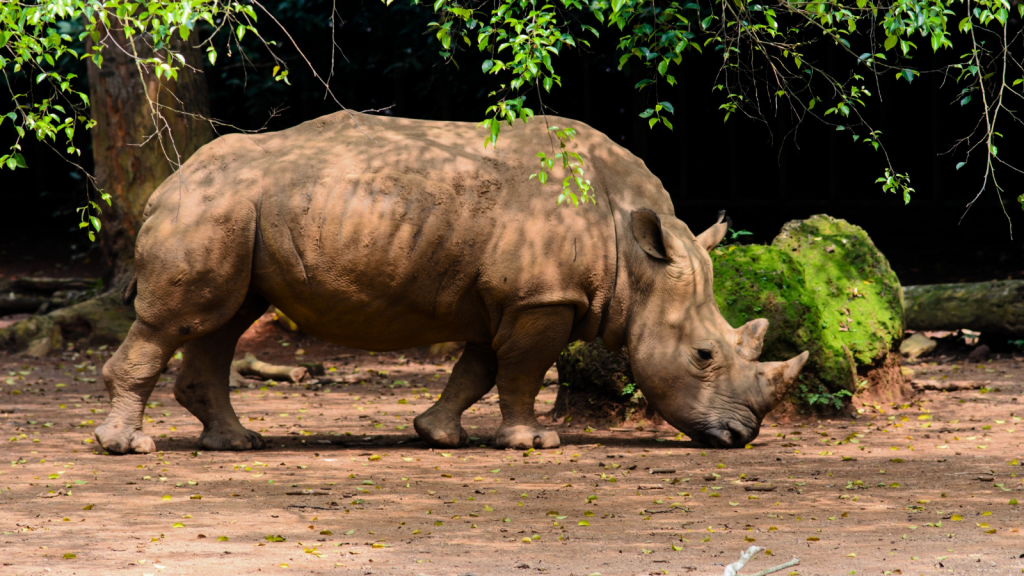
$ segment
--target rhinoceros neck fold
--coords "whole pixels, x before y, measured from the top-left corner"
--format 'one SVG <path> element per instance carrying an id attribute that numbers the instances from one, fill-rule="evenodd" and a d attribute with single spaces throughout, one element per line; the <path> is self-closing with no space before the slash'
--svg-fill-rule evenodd
<path id="1" fill-rule="evenodd" d="M 615 241 L 616 255 L 615 272 L 610 297 L 605 308 L 599 333 L 605 346 L 610 350 L 617 350 L 626 344 L 626 338 L 629 313 L 630 292 L 629 287 L 628 272 L 624 269 L 625 261 L 622 242 L 623 224 L 622 212 L 615 209 L 612 204 L 612 217 L 615 229 Z"/>

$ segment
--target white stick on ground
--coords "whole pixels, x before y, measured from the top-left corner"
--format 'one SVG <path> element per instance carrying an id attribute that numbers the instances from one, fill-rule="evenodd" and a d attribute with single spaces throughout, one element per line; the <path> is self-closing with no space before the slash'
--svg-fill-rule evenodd
<path id="1" fill-rule="evenodd" d="M 764 550 L 764 548 L 757 546 L 750 546 L 747 550 L 741 553 L 740 559 L 726 566 L 724 571 L 723 576 L 737 576 L 738 573 L 753 557 L 757 553 Z"/>
<path id="2" fill-rule="evenodd" d="M 752 575 L 753 576 L 765 576 L 785 569 L 799 564 L 801 560 L 794 558 L 791 560 L 783 564 L 763 570 Z"/>

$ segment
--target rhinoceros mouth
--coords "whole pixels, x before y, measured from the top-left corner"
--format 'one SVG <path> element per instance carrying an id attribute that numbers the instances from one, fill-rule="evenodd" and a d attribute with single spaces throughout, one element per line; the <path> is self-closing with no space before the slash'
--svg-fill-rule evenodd
<path id="1" fill-rule="evenodd" d="M 697 442 L 715 448 L 741 448 L 753 441 L 759 434 L 760 425 L 743 423 L 737 420 L 730 420 L 726 422 L 717 423 L 690 434 Z"/>

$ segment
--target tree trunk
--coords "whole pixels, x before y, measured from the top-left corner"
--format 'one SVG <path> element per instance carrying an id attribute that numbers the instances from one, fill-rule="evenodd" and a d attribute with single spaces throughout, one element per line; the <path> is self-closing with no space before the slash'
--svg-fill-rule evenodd
<path id="1" fill-rule="evenodd" d="M 942 284 L 904 287 L 904 305 L 907 328 L 915 330 L 956 330 L 966 328 L 990 335 L 1019 336 L 1024 334 L 1024 280 L 1008 280 L 976 283 Z"/>
<path id="2" fill-rule="evenodd" d="M 178 39 L 175 47 L 196 70 L 182 69 L 175 82 L 138 69 L 135 60 L 153 57 L 146 37 L 138 37 L 130 43 L 121 28 L 112 28 L 107 48 L 103 50 L 103 64 L 101 69 L 90 61 L 88 67 L 91 114 L 97 124 L 91 129 L 97 186 L 112 196 L 112 206 L 103 205 L 101 239 L 106 268 L 104 281 L 112 290 L 88 300 L 16 323 L 0 331 L 0 346 L 21 351 L 33 356 L 44 356 L 67 345 L 82 346 L 118 343 L 124 338 L 135 317 L 133 305 L 122 305 L 118 292 L 133 276 L 135 243 L 147 202 L 152 192 L 198 149 L 214 137 L 209 120 L 209 101 L 206 81 L 201 72 L 201 52 Z M 92 52 L 93 42 L 87 39 L 87 51 Z M 35 303 L 18 302 L 25 306 Z"/>
<path id="3" fill-rule="evenodd" d="M 153 55 L 146 38 L 138 37 L 133 41 L 127 40 L 122 29 L 118 27 L 109 30 L 112 40 L 103 52 L 102 68 L 89 61 L 88 74 L 92 117 L 98 124 L 91 130 L 97 185 L 112 196 L 112 206 L 103 205 L 101 239 L 107 271 L 108 286 L 119 288 L 127 283 L 134 271 L 133 261 L 135 242 L 147 201 L 153 191 L 199 148 L 215 136 L 208 121 L 209 101 L 206 81 L 201 71 L 202 53 L 181 39 L 175 47 L 196 70 L 182 68 L 176 81 L 158 77 L 150 72 L 139 72 L 133 54 L 145 59 Z M 87 40 L 87 50 L 92 52 L 92 41 Z"/>

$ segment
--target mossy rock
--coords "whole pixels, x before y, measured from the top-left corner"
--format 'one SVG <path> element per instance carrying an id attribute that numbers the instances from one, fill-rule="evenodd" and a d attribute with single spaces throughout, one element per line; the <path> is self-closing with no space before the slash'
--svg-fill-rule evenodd
<path id="1" fill-rule="evenodd" d="M 771 361 L 785 360 L 806 349 L 811 353 L 792 398 L 795 404 L 837 410 L 850 395 L 866 387 L 902 385 L 896 348 L 903 337 L 904 322 L 902 286 L 888 262 L 863 229 L 844 220 L 824 215 L 788 222 L 770 246 L 726 246 L 713 250 L 716 300 L 724 316 L 734 327 L 761 316 L 771 322 L 760 360 Z"/>
<path id="2" fill-rule="evenodd" d="M 853 394 L 865 388 L 878 390 L 880 397 L 901 397 L 906 391 L 896 350 L 902 337 L 904 323 L 901 285 L 891 267 L 863 229 L 840 219 L 820 214 L 803 221 L 789 221 L 770 245 L 726 245 L 713 250 L 715 298 L 723 315 L 734 328 L 759 317 L 770 321 L 760 361 L 786 361 L 807 349 L 811 355 L 788 401 L 796 407 L 828 411 L 838 410 Z M 631 376 L 625 352 L 607 353 L 598 342 L 587 344 L 576 343 L 564 352 L 558 362 L 560 380 L 582 397 L 592 392 L 597 398 L 614 399 L 611 383 Z M 557 407 L 552 415 L 565 415 L 565 407 Z M 604 405 L 602 414 L 615 413 Z"/>
<path id="3" fill-rule="evenodd" d="M 628 359 L 622 351 L 608 352 L 599 337 L 591 343 L 575 342 L 563 351 L 557 364 L 560 384 L 556 400 L 549 416 L 553 418 L 583 414 L 588 420 L 597 420 L 615 423 L 657 417 L 655 413 L 636 386 Z"/>

